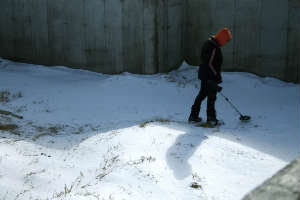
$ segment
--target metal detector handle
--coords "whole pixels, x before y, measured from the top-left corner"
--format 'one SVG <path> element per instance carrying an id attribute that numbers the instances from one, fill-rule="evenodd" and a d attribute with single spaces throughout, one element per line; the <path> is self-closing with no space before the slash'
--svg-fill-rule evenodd
<path id="1" fill-rule="evenodd" d="M 240 116 L 243 116 L 240 112 L 232 103 L 222 92 L 219 92 L 230 105 L 234 108 L 236 112 L 238 112 Z"/>

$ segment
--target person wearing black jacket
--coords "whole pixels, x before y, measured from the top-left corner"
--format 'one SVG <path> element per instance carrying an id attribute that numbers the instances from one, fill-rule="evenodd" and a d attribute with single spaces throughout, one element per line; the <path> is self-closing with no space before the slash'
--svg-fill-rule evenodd
<path id="1" fill-rule="evenodd" d="M 193 106 L 192 106 L 190 115 L 188 121 L 191 122 L 200 122 L 203 120 L 199 116 L 202 101 L 207 97 L 207 122 L 213 125 L 217 125 L 219 121 L 216 116 L 215 104 L 217 93 L 223 89 L 218 84 L 222 83 L 221 69 L 223 61 L 223 57 L 221 47 L 225 45 L 232 37 L 230 31 L 226 28 L 222 28 L 216 35 L 211 37 L 203 44 L 202 48 L 201 57 L 202 63 L 199 67 L 198 73 L 198 77 L 201 81 L 201 87 L 199 92 L 195 99 Z"/>

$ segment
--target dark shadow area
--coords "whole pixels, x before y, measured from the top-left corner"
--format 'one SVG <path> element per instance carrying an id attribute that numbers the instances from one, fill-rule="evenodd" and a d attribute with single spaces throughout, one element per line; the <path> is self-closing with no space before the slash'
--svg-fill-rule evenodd
<path id="1" fill-rule="evenodd" d="M 243 145 L 253 149 L 259 151 L 287 162 L 289 162 L 299 155 L 299 141 L 281 140 L 269 134 L 271 132 L 265 132 L 253 122 L 245 123 L 237 123 L 234 127 L 226 126 L 226 125 L 216 128 L 201 128 L 182 122 L 175 122 L 170 125 L 164 125 L 184 132 L 184 134 L 179 135 L 176 140 L 166 153 L 166 160 L 175 177 L 180 180 L 181 180 L 192 174 L 192 167 L 189 163 L 189 160 L 193 155 L 202 142 L 210 136 L 219 137 L 241 145 Z M 284 134 L 277 136 L 284 138 Z"/>
<path id="2" fill-rule="evenodd" d="M 171 101 L 176 101 L 177 95 L 191 95 L 185 92 L 185 84 L 190 84 L 188 80 L 182 79 L 182 86 L 178 85 L 177 75 L 153 76 L 132 75 L 128 76 L 125 74 L 117 76 L 101 75 L 84 71 L 72 70 L 70 76 L 70 70 L 63 68 L 23 68 L 21 64 L 15 66 L 5 67 L 7 75 L 14 74 L 7 85 L 14 84 L 12 79 L 16 78 L 14 72 L 17 71 L 21 74 L 29 74 L 21 83 L 28 88 L 36 82 L 26 81 L 42 76 L 40 89 L 34 92 L 42 93 L 51 89 L 54 96 L 58 98 L 61 91 L 58 89 L 48 88 L 47 76 L 49 78 L 47 71 L 51 72 L 50 77 L 53 83 L 59 82 L 58 87 L 66 82 L 73 86 L 68 89 L 75 89 L 68 97 L 72 102 L 79 99 L 78 106 L 70 108 L 75 109 L 76 120 L 80 121 L 82 117 L 80 112 L 86 112 L 91 119 L 97 119 L 90 123 L 86 120 L 80 124 L 65 124 L 64 121 L 71 123 L 72 116 L 67 111 L 65 107 L 57 107 L 57 110 L 62 112 L 51 113 L 47 108 L 47 102 L 39 102 L 40 99 L 30 99 L 30 95 L 25 98 L 15 99 L 22 102 L 24 108 L 20 107 L 20 115 L 24 115 L 24 119 L 7 119 L 7 123 L 16 124 L 21 128 L 16 132 L 0 131 L 0 139 L 17 141 L 24 140 L 48 148 L 63 150 L 68 150 L 80 144 L 83 140 L 100 134 L 105 137 L 115 130 L 141 125 L 146 122 L 157 121 L 164 126 L 170 126 L 174 129 L 182 130 L 186 133 L 177 137 L 175 143 L 170 147 L 167 153 L 170 166 L 177 169 L 175 165 L 181 165 L 182 174 L 177 173 L 176 177 L 183 177 L 189 170 L 188 160 L 205 138 L 206 129 L 200 128 L 194 129 L 186 122 L 189 109 L 185 102 L 179 102 L 173 105 L 167 105 Z M 236 114 L 232 112 L 232 108 L 223 106 L 222 112 L 228 114 L 222 117 L 226 124 L 219 129 L 214 135 L 252 148 L 288 162 L 294 159 L 299 153 L 300 140 L 299 133 L 290 133 L 288 127 L 287 120 L 282 120 L 281 115 L 275 119 L 274 112 L 267 113 L 263 109 L 261 113 L 247 112 L 252 118 L 251 122 L 244 124 L 240 123 Z M 27 120 L 27 116 L 44 108 L 42 115 L 35 114 L 42 117 L 57 118 L 58 124 L 47 124 L 43 126 L 37 121 Z M 85 94 L 77 95 L 76 86 L 84 84 L 88 88 L 95 88 L 106 92 L 101 97 L 94 95 L 95 91 L 84 91 Z M 173 88 L 174 92 L 165 95 L 166 90 L 162 90 L 160 85 L 162 78 L 169 84 L 173 84 L 168 89 Z M 5 107 L 1 105 L 0 109 L 12 111 L 13 105 Z M 264 124 L 266 118 L 272 119 L 273 124 Z M 183 155 L 181 161 L 176 159 L 176 155 Z M 96 105 L 88 110 L 83 106 Z M 141 91 L 141 87 L 147 87 L 151 83 L 151 87 Z M 268 108 L 273 111 L 278 105 Z M 267 102 L 275 100 L 266 97 Z M 96 113 L 89 113 L 95 107 Z M 0 116 L 1 124 L 6 122 Z M 34 109 L 34 111 L 27 112 L 26 109 Z M 115 87 L 119 89 L 116 95 Z M 141 86 L 135 87 L 138 82 Z M 55 99 L 58 105 L 60 100 Z M 219 96 L 218 101 L 223 101 Z M 187 74 L 191 73 L 188 68 Z M 129 81 L 135 77 L 134 81 Z M 43 83 L 45 78 L 47 83 Z M 185 108 L 181 107 L 185 103 Z M 100 106 L 101 102 L 105 105 Z M 65 102 L 64 106 L 68 106 Z"/>
<path id="3" fill-rule="evenodd" d="M 181 180 L 187 177 L 192 174 L 192 168 L 188 161 L 190 158 L 205 139 L 207 139 L 204 129 L 201 128 L 197 129 L 188 128 L 188 126 L 193 126 L 188 124 L 183 128 L 187 131 L 183 134 L 179 135 L 174 143 L 167 151 L 166 156 L 166 160 L 168 165 L 173 172 L 174 176 L 179 180 Z M 176 125 L 174 125 L 178 128 L 180 127 Z"/>
<path id="4" fill-rule="evenodd" d="M 61 150 L 69 150 L 77 146 L 82 142 L 87 139 L 97 135 L 102 135 L 104 139 L 107 138 L 113 137 L 115 133 L 113 132 L 120 129 L 124 129 L 135 126 L 141 126 L 145 123 L 147 123 L 150 121 L 157 121 L 156 118 L 151 118 L 151 120 L 129 121 L 125 120 L 121 121 L 121 120 L 116 119 L 116 122 L 108 124 L 99 122 L 99 124 L 87 124 L 75 125 L 62 123 L 60 124 L 54 124 L 38 125 L 31 121 L 26 121 L 26 119 L 20 120 L 14 120 L 12 119 L 6 120 L 0 115 L 0 124 L 7 124 L 0 127 L 8 127 L 7 130 L 0 129 L 0 139 L 4 139 L 0 143 L 9 143 L 11 144 L 15 142 L 22 141 L 33 143 L 37 145 L 52 149 Z"/>
<path id="5" fill-rule="evenodd" d="M 206 139 L 206 135 L 211 135 L 235 142 L 265 153 L 282 160 L 288 162 L 296 158 L 299 153 L 299 143 L 297 133 L 292 137 L 284 133 L 273 135 L 271 131 L 259 126 L 253 121 L 247 124 L 237 122 L 234 126 L 230 125 L 226 125 L 219 127 L 217 131 L 214 129 L 195 127 L 182 120 L 171 120 L 164 118 L 160 118 L 149 115 L 143 119 L 132 121 L 116 119 L 114 123 L 108 124 L 104 124 L 92 125 L 88 124 L 79 126 L 64 124 L 50 124 L 46 127 L 37 127 L 31 122 L 27 122 L 26 119 L 16 121 L 12 120 L 11 124 L 17 123 L 20 127 L 18 132 L 12 131 L 0 131 L 0 138 L 7 140 L 9 143 L 22 140 L 36 144 L 48 148 L 62 150 L 69 150 L 78 145 L 83 141 L 89 138 L 100 134 L 107 138 L 115 130 L 128 128 L 134 126 L 142 126 L 147 123 L 157 122 L 164 126 L 185 132 L 178 136 L 175 142 L 167 151 L 167 161 L 171 168 L 179 172 L 173 172 L 177 178 L 184 178 L 190 171 L 188 160 L 193 154 L 202 142 Z M 22 132 L 22 126 L 30 126 L 25 129 L 30 132 Z M 181 158 L 178 160 L 179 154 Z"/>

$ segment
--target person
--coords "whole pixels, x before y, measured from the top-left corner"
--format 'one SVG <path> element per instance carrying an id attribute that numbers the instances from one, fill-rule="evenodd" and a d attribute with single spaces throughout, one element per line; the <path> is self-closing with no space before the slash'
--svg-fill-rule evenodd
<path id="1" fill-rule="evenodd" d="M 221 69 L 223 60 L 223 56 L 222 54 L 221 47 L 228 43 L 232 37 L 230 30 L 227 28 L 222 28 L 215 36 L 211 36 L 203 45 L 202 48 L 201 57 L 202 63 L 199 67 L 198 73 L 198 77 L 201 81 L 201 87 L 199 92 L 195 99 L 194 103 L 191 108 L 191 112 L 188 121 L 191 122 L 200 122 L 203 120 L 199 116 L 202 101 L 207 97 L 207 123 L 214 125 L 217 125 L 220 121 L 218 120 L 216 115 L 215 104 L 217 92 L 221 92 L 222 88 L 218 84 L 222 83 Z"/>

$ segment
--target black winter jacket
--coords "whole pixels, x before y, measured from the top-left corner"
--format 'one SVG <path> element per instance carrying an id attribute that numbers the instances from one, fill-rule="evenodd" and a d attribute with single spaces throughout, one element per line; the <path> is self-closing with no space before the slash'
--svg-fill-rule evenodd
<path id="1" fill-rule="evenodd" d="M 202 63 L 199 68 L 198 74 L 198 78 L 201 80 L 212 80 L 218 82 L 216 83 L 221 83 L 222 81 L 221 72 L 221 68 L 223 61 L 223 57 L 222 52 L 218 43 L 212 36 L 211 38 L 206 41 L 202 47 L 201 57 Z M 217 74 L 215 75 L 213 71 L 209 65 L 210 60 L 212 56 L 213 56 L 212 64 Z M 212 54 L 214 49 L 216 49 L 215 54 L 214 56 Z"/>

